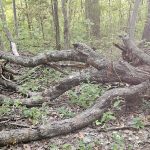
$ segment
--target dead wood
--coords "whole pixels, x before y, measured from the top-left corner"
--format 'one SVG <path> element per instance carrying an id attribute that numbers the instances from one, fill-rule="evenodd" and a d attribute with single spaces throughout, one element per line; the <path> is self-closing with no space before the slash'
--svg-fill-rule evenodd
<path id="1" fill-rule="evenodd" d="M 89 68 L 89 69 L 82 70 L 81 72 L 77 73 L 73 73 L 73 74 L 68 76 L 60 82 L 55 86 L 49 88 L 42 92 L 42 96 L 46 97 L 46 99 L 51 100 L 52 100 L 58 97 L 67 91 L 83 82 L 85 83 L 89 81 L 91 82 L 98 83 L 102 83 L 121 82 L 125 82 L 131 84 L 138 84 L 150 78 L 150 74 L 146 73 L 143 73 L 142 71 L 135 68 L 131 66 L 129 66 L 120 62 L 120 65 L 119 63 L 115 65 L 117 69 L 109 73 L 110 72 L 106 69 L 105 69 L 98 71 L 94 69 Z"/>
<path id="2" fill-rule="evenodd" d="M 121 36 L 122 39 L 125 47 L 127 47 L 125 48 L 127 49 L 123 48 L 122 56 L 123 55 L 124 60 L 126 60 L 126 61 L 131 63 L 135 66 L 144 65 L 144 64 L 150 66 L 150 55 L 149 55 L 142 50 L 137 47 L 134 41 L 133 41 L 128 37 L 130 36 Z"/>
<path id="3" fill-rule="evenodd" d="M 10 130 L 11 131 L 1 131 L 0 134 L 0 146 L 4 146 L 4 145 L 20 143 L 25 142 L 42 139 L 45 138 L 50 138 L 55 136 L 62 135 L 72 132 L 85 127 L 87 126 L 94 121 L 100 118 L 105 111 L 109 108 L 114 101 L 117 96 L 121 97 L 127 100 L 136 95 L 140 98 L 147 89 L 150 88 L 150 81 L 146 81 L 138 85 L 129 87 L 114 89 L 107 92 L 104 95 L 97 99 L 95 105 L 74 117 L 74 118 L 62 120 L 63 121 L 55 121 L 49 124 L 44 125 L 40 126 L 36 129 L 26 128 Z"/>
<path id="4" fill-rule="evenodd" d="M 0 58 L 4 59 L 9 62 L 24 66 L 25 67 L 34 67 L 40 65 L 51 64 L 51 67 L 59 69 L 57 65 L 55 65 L 56 62 L 65 61 L 74 61 L 84 63 L 87 68 L 79 72 L 76 72 L 68 76 L 54 86 L 50 87 L 41 93 L 37 93 L 29 98 L 23 99 L 20 100 L 21 104 L 29 107 L 36 106 L 40 106 L 44 102 L 48 102 L 55 99 L 67 91 L 83 82 L 103 83 L 120 82 L 124 82 L 134 86 L 129 87 L 113 89 L 107 92 L 96 101 L 95 105 L 73 118 L 60 121 L 56 121 L 49 124 L 43 125 L 36 128 L 25 128 L 6 131 L 5 130 L 0 132 L 0 145 L 15 144 L 15 143 L 26 142 L 46 138 L 50 138 L 55 136 L 69 133 L 85 127 L 97 119 L 101 117 L 103 113 L 107 110 L 115 100 L 116 97 L 121 97 L 128 101 L 132 100 L 141 99 L 146 95 L 150 98 L 150 92 L 146 93 L 146 91 L 150 89 L 150 56 L 136 46 L 134 42 L 127 37 L 129 36 L 122 36 L 124 46 L 116 45 L 118 48 L 122 50 L 122 54 L 123 58 L 118 61 L 114 62 L 105 58 L 105 57 L 96 53 L 93 49 L 86 45 L 82 43 L 78 43 L 74 44 L 74 50 L 67 50 L 51 52 L 47 52 L 33 57 L 25 57 L 19 56 L 17 57 L 8 53 L 0 52 Z M 12 105 L 17 101 L 0 94 L 0 105 L 4 104 L 4 100 L 12 101 Z M 9 81 L 7 84 L 11 87 L 18 91 L 22 89 L 14 84 L 11 85 Z M 0 78 L 0 84 L 5 85 L 7 81 L 5 81 Z"/>
<path id="5" fill-rule="evenodd" d="M 11 63 L 13 63 L 24 66 L 25 67 L 34 67 L 39 65 L 46 64 L 50 62 L 67 61 L 73 61 L 86 62 L 86 57 L 82 56 L 84 55 L 79 55 L 76 51 L 72 50 L 63 50 L 61 51 L 57 51 L 42 53 L 36 56 L 32 57 L 26 57 L 20 56 L 18 57 L 5 52 L 4 54 L 4 52 L 0 52 L 0 58 L 3 59 L 4 59 L 10 62 Z"/>
<path id="6" fill-rule="evenodd" d="M 40 106 L 43 104 L 41 103 L 47 102 L 45 98 L 40 95 L 42 94 L 39 93 L 35 96 L 33 96 L 29 98 L 19 99 L 15 98 L 17 99 L 11 99 L 10 97 L 0 94 L 0 105 L 4 104 L 6 100 L 8 103 L 8 100 L 10 105 L 14 105 L 14 104 L 19 102 L 20 104 L 21 105 L 29 107 L 33 107 Z"/>
<path id="7" fill-rule="evenodd" d="M 14 83 L 7 80 L 2 79 L 1 77 L 0 79 L 0 85 L 2 85 L 6 87 L 7 88 L 9 88 L 15 91 L 19 91 L 19 89 L 18 85 Z"/>

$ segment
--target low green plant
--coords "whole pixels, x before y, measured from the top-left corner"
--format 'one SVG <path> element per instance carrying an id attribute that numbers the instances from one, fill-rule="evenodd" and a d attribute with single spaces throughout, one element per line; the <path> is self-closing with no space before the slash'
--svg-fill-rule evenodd
<path id="1" fill-rule="evenodd" d="M 119 134 L 118 133 L 114 133 L 112 138 L 113 140 L 112 150 L 124 150 L 125 146 L 123 137 Z"/>
<path id="2" fill-rule="evenodd" d="M 133 127 L 139 129 L 143 129 L 144 128 L 144 124 L 140 118 L 138 117 L 134 118 L 133 119 Z"/>
<path id="3" fill-rule="evenodd" d="M 88 144 L 84 143 L 84 141 L 83 140 L 79 140 L 79 143 L 78 150 L 92 150 L 93 148 L 93 147 L 89 142 Z"/>
<path id="4" fill-rule="evenodd" d="M 62 115 L 62 117 L 67 118 L 73 117 L 75 114 L 66 108 L 65 107 L 62 107 L 58 108 L 59 115 L 60 113 Z"/>
<path id="5" fill-rule="evenodd" d="M 9 100 L 7 101 L 8 100 L 4 101 L 4 102 L 0 108 L 0 116 L 7 115 L 9 115 L 11 112 L 10 101 Z"/>
<path id="6" fill-rule="evenodd" d="M 92 105 L 96 98 L 100 96 L 102 92 L 103 89 L 98 86 L 99 85 L 95 85 L 91 83 L 86 84 L 84 83 L 83 83 L 78 91 L 74 90 L 72 90 L 68 93 L 69 95 L 70 101 L 74 104 L 78 105 L 84 108 L 86 108 Z"/>
<path id="7" fill-rule="evenodd" d="M 143 109 L 146 110 L 146 109 L 150 110 L 150 101 L 144 100 L 143 101 Z"/>
<path id="8" fill-rule="evenodd" d="M 47 113 L 47 108 L 43 107 L 45 108 L 41 107 L 41 108 L 32 107 L 31 109 L 29 108 L 23 107 L 22 112 L 23 116 L 27 118 L 30 118 L 31 119 L 33 124 L 35 124 L 39 123 L 39 122 L 43 117 L 47 115 L 48 111 Z"/>
<path id="9" fill-rule="evenodd" d="M 24 75 L 19 79 L 16 80 L 21 80 L 20 82 L 22 85 L 20 89 L 20 90 L 23 94 L 27 94 L 30 91 L 35 92 L 41 90 L 42 87 L 46 87 L 50 85 L 49 84 L 57 80 L 57 82 L 60 78 L 61 73 L 54 70 L 55 69 L 50 69 L 46 67 L 39 67 L 39 66 L 30 70 L 28 70 L 27 74 Z"/>
<path id="10" fill-rule="evenodd" d="M 20 91 L 24 94 L 26 94 L 30 91 L 34 92 L 39 90 L 40 86 L 36 81 L 37 80 L 31 80 L 23 84 L 21 88 L 20 87 Z"/>
<path id="11" fill-rule="evenodd" d="M 113 105 L 113 109 L 114 108 L 117 110 L 121 110 L 121 105 L 120 107 L 121 102 L 121 98 L 120 97 L 116 97 L 115 101 Z"/>
<path id="12" fill-rule="evenodd" d="M 71 144 L 66 144 L 68 143 L 64 144 L 62 147 L 62 150 L 72 150 L 72 148 Z"/>
<path id="13" fill-rule="evenodd" d="M 49 144 L 49 150 L 59 150 L 59 147 L 57 145 L 53 144 Z"/>
<path id="14" fill-rule="evenodd" d="M 108 111 L 109 112 L 105 112 L 102 117 L 100 121 L 98 120 L 96 120 L 95 124 L 97 125 L 101 125 L 106 123 L 112 120 L 115 120 L 116 118 L 112 112 Z"/>

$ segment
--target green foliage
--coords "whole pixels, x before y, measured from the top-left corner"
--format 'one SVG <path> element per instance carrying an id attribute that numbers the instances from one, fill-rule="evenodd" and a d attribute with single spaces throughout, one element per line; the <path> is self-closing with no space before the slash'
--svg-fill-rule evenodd
<path id="1" fill-rule="evenodd" d="M 60 115 L 61 113 L 62 117 L 67 118 L 74 117 L 75 114 L 66 108 L 65 107 L 61 107 L 57 109 Z"/>
<path id="2" fill-rule="evenodd" d="M 25 94 L 26 94 L 30 91 L 35 92 L 40 91 L 42 87 L 46 87 L 50 85 L 49 84 L 59 80 L 61 75 L 60 73 L 52 69 L 46 68 L 48 67 L 42 67 L 44 68 L 37 66 L 39 67 L 36 67 L 30 70 L 24 75 L 19 79 L 16 80 L 20 80 L 21 84 L 22 82 L 23 84 L 20 89 L 21 92 Z"/>
<path id="3" fill-rule="evenodd" d="M 144 100 L 143 101 L 143 109 L 145 110 L 147 110 L 145 109 L 150 110 L 150 101 Z"/>
<path id="4" fill-rule="evenodd" d="M 35 124 L 39 123 L 39 120 L 40 122 L 42 118 L 48 114 L 48 110 L 45 106 L 40 108 L 32 107 L 31 109 L 29 108 L 23 107 L 22 110 L 22 115 L 27 118 L 31 119 L 33 124 Z"/>
<path id="5" fill-rule="evenodd" d="M 0 116 L 7 115 L 9 115 L 11 113 L 11 109 L 10 104 L 11 104 L 9 100 L 7 101 L 8 100 L 4 101 L 4 102 L 0 108 Z"/>
<path id="6" fill-rule="evenodd" d="M 98 120 L 96 120 L 95 124 L 98 125 L 106 124 L 108 122 L 112 120 L 115 120 L 116 118 L 112 112 L 108 111 L 108 112 L 103 113 L 103 115 L 100 121 Z"/>
<path id="7" fill-rule="evenodd" d="M 53 144 L 49 144 L 49 150 L 59 150 L 59 147 L 57 145 Z"/>
<path id="8" fill-rule="evenodd" d="M 121 105 L 120 107 L 122 100 L 121 102 L 121 98 L 119 97 L 117 97 L 116 100 L 113 105 L 113 108 L 117 110 L 121 110 Z"/>
<path id="9" fill-rule="evenodd" d="M 24 94 L 26 94 L 30 91 L 34 92 L 39 90 L 40 86 L 36 81 L 32 80 L 29 82 L 24 83 L 20 89 L 20 91 Z"/>
<path id="10" fill-rule="evenodd" d="M 69 94 L 70 101 L 74 104 L 78 105 L 84 108 L 86 108 L 92 105 L 96 98 L 100 96 L 103 90 L 102 88 L 101 88 L 97 85 L 95 85 L 91 83 L 85 84 L 83 83 L 78 91 L 74 90 L 75 91 L 71 90 L 68 94 Z"/>
<path id="11" fill-rule="evenodd" d="M 17 16 L 19 27 L 19 38 L 15 35 L 13 14 L 12 5 L 12 0 L 8 0 L 3 2 L 7 19 L 7 23 L 10 30 L 19 48 L 19 51 L 28 51 L 34 53 L 38 53 L 46 49 L 55 49 L 55 35 L 53 18 L 52 13 L 52 6 L 51 1 L 45 0 L 40 1 L 40 0 L 21 1 L 16 1 L 17 11 Z M 129 10 L 133 7 L 133 3 L 129 1 L 123 1 L 119 0 L 113 1 L 109 1 L 101 0 L 100 5 L 100 20 L 101 24 L 100 28 L 101 32 L 101 39 L 96 40 L 89 37 L 90 33 L 89 32 L 89 28 L 94 24 L 90 20 L 85 17 L 85 12 L 84 1 L 76 0 L 77 1 L 71 1 L 67 4 L 69 16 L 69 22 L 71 34 L 70 39 L 71 43 L 77 42 L 94 43 L 94 45 L 102 50 L 107 54 L 111 52 L 105 50 L 113 48 L 112 43 L 117 37 L 117 33 L 121 33 L 122 31 L 126 31 L 129 14 Z M 136 36 L 141 38 L 146 17 L 147 11 L 147 5 L 146 1 L 143 1 L 139 11 L 139 16 L 137 21 L 137 25 Z M 61 45 L 63 46 L 64 41 L 63 36 L 64 32 L 63 25 L 64 21 L 62 15 L 62 6 L 61 1 L 58 1 L 58 12 L 60 28 Z M 9 49 L 9 43 L 3 31 L 2 34 L 2 38 L 4 42 L 6 49 Z M 0 32 L 2 28 L 0 25 Z"/>
<path id="12" fill-rule="evenodd" d="M 137 128 L 138 129 L 143 129 L 144 128 L 144 124 L 142 120 L 138 117 L 134 118 L 133 119 L 133 127 Z"/>
<path id="13" fill-rule="evenodd" d="M 62 150 L 72 150 L 72 148 L 71 144 L 65 144 L 62 146 Z"/>
<path id="14" fill-rule="evenodd" d="M 89 144 L 84 143 L 84 141 L 82 140 L 79 141 L 79 146 L 78 150 L 92 150 L 93 146 L 89 143 Z"/>
<path id="15" fill-rule="evenodd" d="M 123 137 L 119 134 L 118 133 L 114 133 L 113 136 L 113 141 L 112 150 L 124 150 L 125 146 Z"/>

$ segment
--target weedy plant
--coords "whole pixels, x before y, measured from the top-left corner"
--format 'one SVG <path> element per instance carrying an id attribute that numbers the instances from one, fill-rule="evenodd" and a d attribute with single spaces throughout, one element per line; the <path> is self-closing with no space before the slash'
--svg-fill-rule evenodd
<path id="1" fill-rule="evenodd" d="M 144 127 L 144 124 L 142 120 L 138 117 L 134 118 L 133 119 L 133 124 L 132 124 L 134 128 L 141 129 L 145 128 Z"/>
<path id="2" fill-rule="evenodd" d="M 61 107 L 57 109 L 59 113 L 60 114 L 61 114 L 63 118 L 68 118 L 76 116 L 75 115 L 75 114 L 66 108 L 65 107 Z"/>
<path id="3" fill-rule="evenodd" d="M 84 143 L 84 141 L 83 140 L 79 140 L 79 143 L 78 150 L 92 150 L 93 149 L 93 145 L 89 143 L 88 144 Z"/>
<path id="4" fill-rule="evenodd" d="M 122 100 L 120 97 L 116 97 L 115 101 L 113 105 L 113 108 L 117 110 L 121 110 L 121 106 Z"/>
<path id="5" fill-rule="evenodd" d="M 98 125 L 103 125 L 112 120 L 115 120 L 116 118 L 113 113 L 114 112 L 107 111 L 109 112 L 105 112 L 103 115 L 101 120 L 99 121 L 100 120 L 96 120 L 95 124 Z"/>
<path id="6" fill-rule="evenodd" d="M 113 139 L 112 150 L 124 150 L 125 146 L 124 142 L 124 138 L 119 134 L 118 133 L 114 133 L 112 139 Z"/>
<path id="7" fill-rule="evenodd" d="M 7 101 L 6 99 L 0 108 L 0 116 L 9 115 L 11 112 L 11 108 L 10 104 L 11 104 L 9 100 Z"/>
<path id="8" fill-rule="evenodd" d="M 22 80 L 19 82 L 23 83 L 20 89 L 20 90 L 23 94 L 27 94 L 29 90 L 30 91 L 35 92 L 39 91 L 43 87 L 49 86 L 52 82 L 58 81 L 60 79 L 61 73 L 58 72 L 53 69 L 45 68 L 47 67 L 43 68 L 35 67 L 37 68 L 34 68 L 28 71 L 26 75 L 25 75 L 19 79 L 16 80 Z"/>
<path id="9" fill-rule="evenodd" d="M 87 84 L 83 83 L 78 90 L 72 90 L 68 93 L 70 100 L 73 104 L 75 104 L 84 108 L 86 108 L 90 106 L 94 103 L 96 98 L 98 98 L 101 94 L 103 90 L 103 88 L 101 87 L 98 86 L 100 85 L 97 85 L 90 83 Z"/>
<path id="10" fill-rule="evenodd" d="M 23 107 L 22 110 L 22 115 L 27 118 L 31 119 L 31 120 L 34 125 L 38 123 L 40 122 L 38 121 L 42 121 L 42 119 L 46 117 L 48 113 L 48 108 L 44 106 L 40 108 L 32 107 L 31 109 L 26 107 Z"/>

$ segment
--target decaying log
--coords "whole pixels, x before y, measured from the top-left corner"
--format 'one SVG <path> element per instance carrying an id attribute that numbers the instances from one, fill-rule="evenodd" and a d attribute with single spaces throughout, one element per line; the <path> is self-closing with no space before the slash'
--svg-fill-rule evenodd
<path id="1" fill-rule="evenodd" d="M 47 97 L 48 100 L 52 100 L 58 97 L 63 94 L 63 93 L 80 84 L 81 83 L 91 81 L 89 82 L 102 83 L 121 82 L 125 82 L 133 85 L 136 84 L 138 84 L 145 81 L 145 80 L 150 79 L 150 74 L 146 73 L 143 73 L 142 71 L 131 66 L 127 66 L 124 64 L 120 62 L 120 64 L 116 64 L 116 67 L 117 69 L 109 74 L 108 73 L 107 69 L 105 69 L 98 71 L 94 69 L 86 69 L 82 71 L 79 73 L 75 73 L 69 76 L 68 76 L 60 82 L 55 86 L 45 90 L 44 92 L 43 90 L 42 96 Z"/>
<path id="2" fill-rule="evenodd" d="M 130 36 L 121 36 L 121 37 L 123 41 L 124 45 L 125 47 L 127 47 L 122 49 L 123 53 L 122 52 L 124 60 L 128 61 L 126 62 L 131 62 L 134 66 L 143 65 L 143 64 L 148 65 L 150 66 L 150 55 L 147 54 L 149 53 L 146 53 L 142 50 L 138 48 L 134 42 L 135 41 L 133 41 L 128 37 Z"/>
<path id="3" fill-rule="evenodd" d="M 115 98 L 119 96 L 120 97 L 124 98 L 126 100 L 131 98 L 129 97 L 134 97 L 134 95 L 138 95 L 139 99 L 147 89 L 150 88 L 150 81 L 146 81 L 138 85 L 129 87 L 114 89 L 107 92 L 104 95 L 97 99 L 95 105 L 74 117 L 74 118 L 62 120 L 63 121 L 55 121 L 51 123 L 37 127 L 37 129 L 26 128 L 10 130 L 11 131 L 1 131 L 0 134 L 0 146 L 25 142 L 42 139 L 45 138 L 50 138 L 55 136 L 62 135 L 72 132 L 85 127 L 94 121 L 100 118 L 102 115 L 111 105 L 115 100 Z"/>
<path id="4" fill-rule="evenodd" d="M 9 102 L 10 105 L 14 105 L 14 104 L 19 102 L 19 104 L 24 106 L 31 107 L 41 106 L 44 102 L 47 102 L 45 98 L 40 95 L 42 94 L 39 93 L 35 96 L 33 96 L 29 98 L 19 99 L 15 98 L 17 99 L 11 99 L 10 97 L 0 94 L 0 106 L 5 103 L 5 101 Z"/>
<path id="5" fill-rule="evenodd" d="M 0 85 L 2 85 L 15 91 L 19 91 L 19 89 L 18 85 L 12 82 L 5 80 L 1 78 L 0 79 Z"/>
<path id="6" fill-rule="evenodd" d="M 76 51 L 72 50 L 63 50 L 58 52 L 59 51 L 48 52 L 42 53 L 36 56 L 30 58 L 21 56 L 15 56 L 8 53 L 0 52 L 0 58 L 3 59 L 4 59 L 10 62 L 11 63 L 13 63 L 24 66 L 25 67 L 34 67 L 39 65 L 46 64 L 49 62 L 67 61 L 74 61 L 85 62 L 87 58 L 82 55 L 78 55 L 78 53 Z"/>
<path id="7" fill-rule="evenodd" d="M 41 105 L 44 102 L 48 102 L 55 99 L 67 91 L 83 82 L 103 83 L 118 82 L 124 82 L 130 84 L 130 87 L 120 88 L 110 90 L 104 93 L 101 97 L 97 99 L 95 105 L 73 118 L 60 121 L 56 121 L 49 124 L 43 125 L 33 129 L 29 128 L 25 128 L 12 130 L 8 131 L 0 131 L 0 145 L 4 145 L 30 141 L 45 138 L 50 138 L 59 135 L 67 134 L 67 133 L 75 131 L 84 127 L 101 117 L 103 113 L 107 110 L 115 100 L 115 98 L 119 96 L 126 100 L 136 100 L 137 96 L 140 99 L 144 97 L 147 90 L 150 89 L 150 56 L 143 51 L 138 48 L 132 40 L 130 40 L 128 36 L 122 36 L 124 46 L 116 45 L 118 48 L 122 50 L 123 55 L 123 59 L 118 60 L 120 61 L 113 62 L 107 59 L 103 56 L 96 53 L 93 49 L 86 45 L 82 43 L 78 43 L 74 44 L 74 50 L 66 50 L 51 52 L 47 52 L 30 58 L 26 57 L 19 56 L 17 57 L 4 52 L 0 52 L 0 58 L 16 64 L 21 65 L 25 67 L 34 67 L 40 65 L 59 62 L 62 61 L 74 61 L 84 63 L 87 68 L 79 72 L 74 73 L 68 76 L 54 86 L 40 93 L 36 93 L 36 96 L 31 96 L 30 98 L 22 99 L 20 100 L 21 104 L 29 107 Z M 0 95 L 0 105 L 2 105 L 6 99 L 10 101 L 14 104 L 16 100 L 12 100 L 4 95 Z M 21 90 L 15 85 L 10 85 L 16 90 Z M 0 79 L 0 84 L 5 84 L 5 82 Z M 150 96 L 150 91 L 146 95 Z"/>

